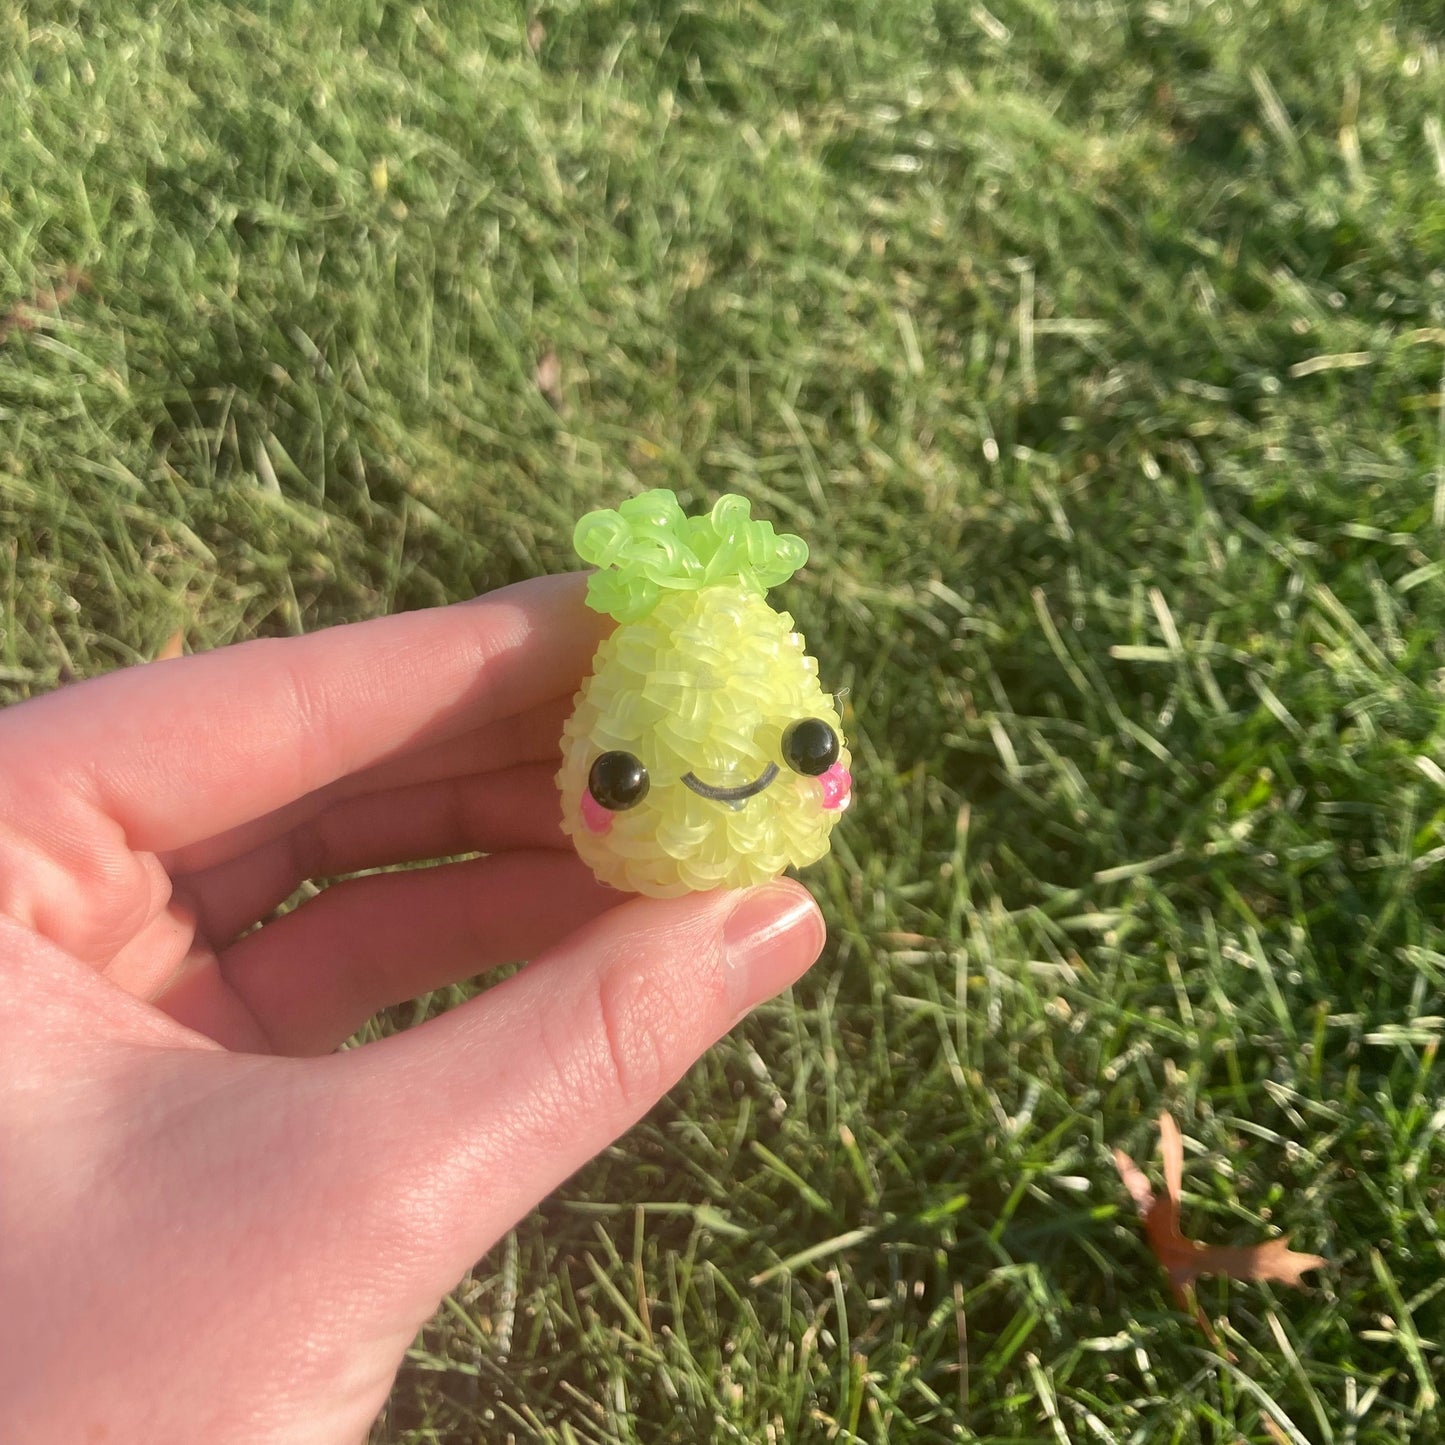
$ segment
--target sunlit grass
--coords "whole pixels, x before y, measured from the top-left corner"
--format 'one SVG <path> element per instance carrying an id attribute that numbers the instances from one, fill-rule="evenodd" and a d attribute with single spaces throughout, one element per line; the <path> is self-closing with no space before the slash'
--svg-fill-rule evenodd
<path id="1" fill-rule="evenodd" d="M 641 486 L 672 485 L 691 503 L 732 487 L 812 543 L 810 568 L 781 594 L 849 707 L 859 798 L 816 885 L 833 932 L 824 964 L 710 1055 L 660 1110 L 492 1253 L 423 1334 L 375 1440 L 1266 1441 L 1403 1442 L 1443 1433 L 1431 1396 L 1445 1338 L 1444 1113 L 1435 1067 L 1445 1011 L 1445 154 L 1440 21 L 1424 4 L 958 3 L 498 4 L 120 5 L 31 4 L 0 18 L 0 689 L 10 698 L 148 655 L 182 622 L 196 647 L 439 603 L 570 563 L 570 519 Z M 1238 1361 L 1230 1364 L 1172 1306 L 1108 1158 L 1115 1143 L 1146 1159 L 1158 1110 L 1173 1110 L 1187 1137 L 1186 1226 L 1237 1243 L 1281 1230 L 1332 1261 L 1308 1293 L 1209 1284 L 1201 1297 Z"/>

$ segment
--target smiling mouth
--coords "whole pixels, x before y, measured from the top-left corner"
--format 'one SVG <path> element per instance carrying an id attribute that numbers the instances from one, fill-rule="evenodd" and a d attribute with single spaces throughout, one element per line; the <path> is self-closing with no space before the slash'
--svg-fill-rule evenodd
<path id="1" fill-rule="evenodd" d="M 762 773 L 752 782 L 734 787 L 719 787 L 705 783 L 690 771 L 683 775 L 682 782 L 697 794 L 709 800 L 730 804 L 738 804 L 758 794 L 770 785 L 778 775 L 779 770 L 776 764 L 769 763 Z"/>

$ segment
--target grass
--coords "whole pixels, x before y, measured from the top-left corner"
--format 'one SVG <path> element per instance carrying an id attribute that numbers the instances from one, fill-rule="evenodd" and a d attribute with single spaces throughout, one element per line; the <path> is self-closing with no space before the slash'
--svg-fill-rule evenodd
<path id="1" fill-rule="evenodd" d="M 810 874 L 832 924 L 824 964 L 705 1059 L 660 1109 L 499 1245 L 422 1333 L 374 1442 L 501 1440 L 1389 1442 L 1445 1438 L 1436 1385 L 1445 1349 L 1445 1108 L 1437 1065 L 1445 1008 L 1445 38 L 1425 3 L 969 0 L 514 3 L 47 3 L 0 16 L 0 687 L 9 699 L 149 654 L 183 621 L 197 647 L 439 603 L 569 563 L 569 522 L 583 507 L 663 483 L 693 502 L 732 487 L 813 542 L 814 562 L 785 599 L 850 708 L 860 797 L 830 861 Z M 1188 1139 L 1185 1227 L 1235 1243 L 1283 1230 L 1332 1261 L 1307 1293 L 1211 1283 L 1202 1299 L 1238 1360 L 1230 1364 L 1173 1307 L 1108 1157 L 1114 1144 L 1150 1158 L 1154 1116 L 1170 1108 Z"/>

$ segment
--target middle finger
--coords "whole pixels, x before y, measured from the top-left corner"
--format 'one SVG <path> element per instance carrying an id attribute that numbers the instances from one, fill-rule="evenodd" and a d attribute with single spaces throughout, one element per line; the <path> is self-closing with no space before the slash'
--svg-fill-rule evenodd
<path id="1" fill-rule="evenodd" d="M 162 862 L 173 877 L 203 873 L 302 828 L 339 802 L 376 793 L 388 793 L 415 784 L 500 772 L 517 764 L 544 762 L 559 765 L 562 727 L 573 706 L 571 696 L 558 698 L 506 718 L 493 720 L 462 735 L 390 758 L 336 781 L 262 817 L 162 856 Z"/>

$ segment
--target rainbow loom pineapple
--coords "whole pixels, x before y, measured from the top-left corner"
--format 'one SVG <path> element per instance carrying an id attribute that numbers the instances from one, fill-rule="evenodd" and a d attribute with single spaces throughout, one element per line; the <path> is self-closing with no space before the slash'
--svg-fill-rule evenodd
<path id="1" fill-rule="evenodd" d="M 770 607 L 764 593 L 789 578 L 808 557 L 805 542 L 750 517 L 749 501 L 737 495 L 722 496 L 707 516 L 688 518 L 671 492 L 660 488 L 580 519 L 573 538 L 578 555 L 599 569 L 588 581 L 588 604 L 620 624 L 599 648 L 562 739 L 562 827 L 599 880 L 621 889 L 664 898 L 704 889 L 748 887 L 824 857 L 833 825 L 851 798 L 850 759 L 833 699 L 823 691 L 790 616 Z"/>

